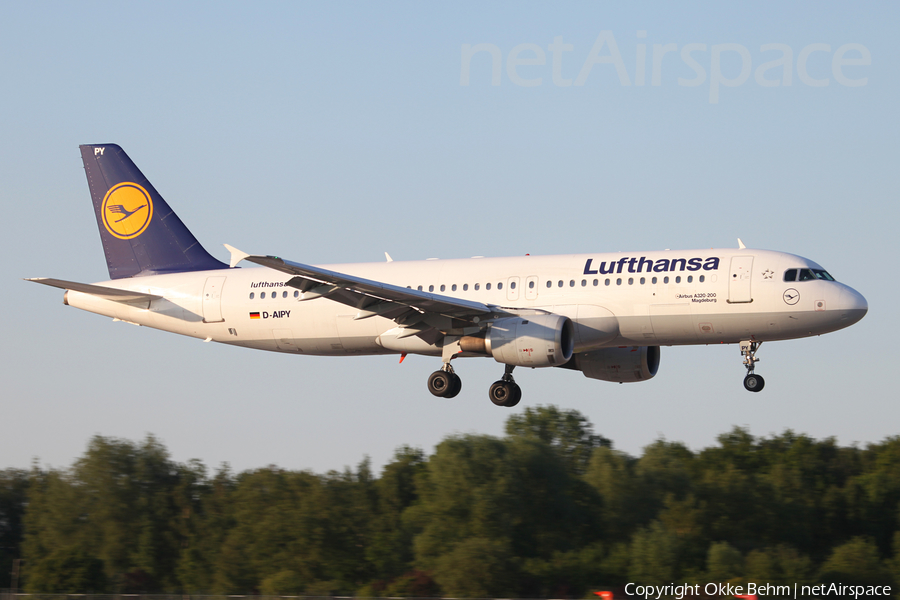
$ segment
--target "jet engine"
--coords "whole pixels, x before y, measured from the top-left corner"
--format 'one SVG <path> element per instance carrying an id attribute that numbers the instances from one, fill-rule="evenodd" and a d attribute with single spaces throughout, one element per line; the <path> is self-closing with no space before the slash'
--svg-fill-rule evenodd
<path id="1" fill-rule="evenodd" d="M 568 317 L 552 314 L 523 317 L 512 317 L 500 319 L 492 323 L 490 329 L 482 336 L 467 336 L 460 339 L 460 348 L 465 352 L 491 355 L 498 362 L 509 365 L 528 367 L 544 367 L 561 366 L 571 359 L 574 349 L 574 325 Z"/>
<path id="2" fill-rule="evenodd" d="M 581 371 L 586 377 L 607 381 L 623 383 L 647 380 L 655 376 L 658 370 L 660 359 L 660 346 L 630 346 L 626 347 L 605 348 L 577 354 L 563 367 Z"/>

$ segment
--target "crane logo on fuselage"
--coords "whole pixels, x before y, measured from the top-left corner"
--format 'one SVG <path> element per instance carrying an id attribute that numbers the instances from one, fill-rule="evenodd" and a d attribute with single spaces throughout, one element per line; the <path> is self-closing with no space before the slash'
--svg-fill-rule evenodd
<path id="1" fill-rule="evenodd" d="M 623 269 L 628 273 L 660 273 L 682 271 L 697 271 L 701 270 L 710 271 L 718 270 L 720 260 L 717 256 L 704 259 L 698 257 L 688 259 L 684 258 L 651 260 L 643 256 L 639 258 L 624 257 L 617 260 L 600 262 L 596 269 L 592 269 L 594 258 L 586 259 L 583 275 L 623 273 Z"/>
<path id="2" fill-rule="evenodd" d="M 125 240 L 136 238 L 144 232 L 149 224 L 153 213 L 153 204 L 149 193 L 140 185 L 130 182 L 123 182 L 114 186 L 109 190 L 104 198 L 101 210 L 102 219 L 104 227 L 114 237 Z"/>

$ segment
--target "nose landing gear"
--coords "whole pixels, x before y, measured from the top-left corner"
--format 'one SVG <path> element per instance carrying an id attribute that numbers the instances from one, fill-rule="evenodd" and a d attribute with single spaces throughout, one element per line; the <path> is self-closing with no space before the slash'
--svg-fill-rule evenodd
<path id="1" fill-rule="evenodd" d="M 755 355 L 762 342 L 754 341 L 743 341 L 740 343 L 741 353 L 744 358 L 744 364 L 747 370 L 747 374 L 744 379 L 744 386 L 746 390 L 753 392 L 759 392 L 764 388 L 765 382 L 762 376 L 754 374 L 755 363 L 760 361 Z"/>

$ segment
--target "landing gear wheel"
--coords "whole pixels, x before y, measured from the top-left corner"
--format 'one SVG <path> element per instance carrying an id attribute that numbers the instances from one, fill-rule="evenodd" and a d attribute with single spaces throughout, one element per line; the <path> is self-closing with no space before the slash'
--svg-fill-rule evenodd
<path id="1" fill-rule="evenodd" d="M 517 405 L 521 399 L 522 393 L 520 386 L 515 383 L 511 383 L 512 390 L 512 394 L 510 399 L 503 405 L 506 407 L 513 407 Z"/>
<path id="2" fill-rule="evenodd" d="M 744 380 L 744 386 L 746 390 L 753 392 L 759 392 L 764 388 L 765 382 L 762 376 L 754 374 L 748 374 Z"/>
<path id="3" fill-rule="evenodd" d="M 448 398 L 452 398 L 458 395 L 461 390 L 462 386 L 462 382 L 460 377 L 457 374 L 453 373 L 451 375 L 451 384 L 450 388 L 448 392 L 444 397 Z"/>
<path id="4" fill-rule="evenodd" d="M 490 388 L 489 392 L 489 396 L 492 402 L 497 406 L 512 407 L 519 403 L 522 395 L 521 388 L 514 382 L 509 382 L 500 380 L 495 382 Z"/>
<path id="5" fill-rule="evenodd" d="M 453 389 L 453 378 L 455 374 L 446 371 L 440 370 L 432 373 L 428 379 L 428 389 L 434 396 L 441 397 L 448 397 Z"/>
<path id="6" fill-rule="evenodd" d="M 501 380 L 492 384 L 489 390 L 489 396 L 492 402 L 493 403 L 498 406 L 505 406 L 506 402 L 510 400 L 512 396 L 512 390 L 510 384 Z"/>

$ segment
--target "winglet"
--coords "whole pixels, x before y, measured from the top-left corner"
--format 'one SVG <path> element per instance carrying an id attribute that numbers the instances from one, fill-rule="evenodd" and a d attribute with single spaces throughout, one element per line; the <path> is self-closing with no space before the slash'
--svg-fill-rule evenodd
<path id="1" fill-rule="evenodd" d="M 738 238 L 739 248 L 740 249 L 745 249 L 746 247 L 740 238 Z"/>
<path id="2" fill-rule="evenodd" d="M 239 250 L 227 244 L 223 244 L 227 250 L 231 253 L 230 267 L 234 268 L 240 261 L 250 256 L 249 254 Z"/>

